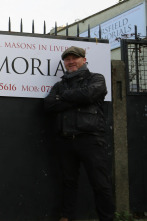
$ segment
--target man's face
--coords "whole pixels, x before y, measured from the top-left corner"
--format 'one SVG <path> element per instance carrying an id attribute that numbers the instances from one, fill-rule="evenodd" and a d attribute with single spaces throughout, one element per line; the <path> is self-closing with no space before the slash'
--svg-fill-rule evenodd
<path id="1" fill-rule="evenodd" d="M 67 71 L 69 72 L 73 72 L 78 70 L 82 65 L 86 63 L 86 58 L 81 57 L 77 57 L 77 56 L 73 54 L 71 54 L 67 55 L 64 59 L 64 65 Z"/>

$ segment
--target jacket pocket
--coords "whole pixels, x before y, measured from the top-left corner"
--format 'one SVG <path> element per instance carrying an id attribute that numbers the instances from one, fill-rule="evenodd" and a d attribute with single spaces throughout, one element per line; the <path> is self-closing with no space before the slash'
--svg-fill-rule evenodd
<path id="1" fill-rule="evenodd" d="M 98 115 L 97 109 L 92 107 L 93 108 L 80 108 L 77 110 L 77 114 L 76 121 L 77 129 L 84 132 L 94 132 L 98 131 L 102 129 L 102 123 L 100 117 Z"/>

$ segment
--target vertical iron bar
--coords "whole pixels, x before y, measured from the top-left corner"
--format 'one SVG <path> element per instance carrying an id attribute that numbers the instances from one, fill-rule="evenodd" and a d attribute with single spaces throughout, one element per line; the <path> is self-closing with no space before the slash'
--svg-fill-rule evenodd
<path id="1" fill-rule="evenodd" d="M 137 85 L 137 92 L 139 92 L 139 72 L 138 59 L 138 45 L 139 44 L 135 43 L 135 55 L 136 69 L 136 79 L 137 83 L 136 81 Z"/>
<path id="2" fill-rule="evenodd" d="M 136 81 L 137 85 L 137 92 L 139 92 L 139 72 L 138 59 L 138 45 L 139 44 L 135 43 L 135 56 L 136 70 L 136 79 L 137 83 Z M 137 41 L 137 27 L 135 24 L 135 38 Z"/>
<path id="3" fill-rule="evenodd" d="M 20 27 L 20 31 L 22 34 L 23 30 L 23 24 L 22 19 L 21 17 Z"/>
<path id="4" fill-rule="evenodd" d="M 137 26 L 135 24 L 135 38 L 137 41 Z"/>
<path id="5" fill-rule="evenodd" d="M 127 58 L 125 51 L 125 49 L 127 53 L 127 50 L 125 46 L 127 45 L 125 43 L 127 42 L 123 39 L 120 40 L 120 44 L 121 48 L 120 46 L 121 50 L 121 60 L 125 62 L 123 63 L 126 63 L 126 56 Z"/>
<path id="6" fill-rule="evenodd" d="M 99 39 L 101 39 L 101 25 L 99 25 Z"/>
<path id="7" fill-rule="evenodd" d="M 9 16 L 8 28 L 8 31 L 11 32 L 11 20 Z"/>
<path id="8" fill-rule="evenodd" d="M 79 37 L 79 23 L 77 23 L 77 37 Z"/>
<path id="9" fill-rule="evenodd" d="M 55 36 L 57 36 L 57 22 L 55 22 Z"/>
<path id="10" fill-rule="evenodd" d="M 46 34 L 46 22 L 44 20 L 44 34 Z"/>
<path id="11" fill-rule="evenodd" d="M 90 38 L 90 24 L 88 24 L 88 38 Z"/>
<path id="12" fill-rule="evenodd" d="M 123 60 L 125 64 L 126 81 L 127 87 L 127 93 L 131 92 L 130 91 L 130 87 L 129 74 L 129 63 L 128 59 L 129 61 L 128 55 L 129 57 L 128 52 L 128 45 L 126 39 L 121 39 L 120 44 L 121 42 L 121 60 Z"/>
<path id="13" fill-rule="evenodd" d="M 66 36 L 68 36 L 68 22 L 66 25 Z"/>
<path id="14" fill-rule="evenodd" d="M 34 35 L 34 29 L 35 31 L 34 24 L 34 19 L 32 22 L 32 32 Z"/>

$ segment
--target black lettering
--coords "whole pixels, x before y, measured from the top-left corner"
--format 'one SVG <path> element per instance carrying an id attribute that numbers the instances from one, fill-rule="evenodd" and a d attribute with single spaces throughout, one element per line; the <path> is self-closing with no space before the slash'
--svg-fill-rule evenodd
<path id="1" fill-rule="evenodd" d="M 119 36 L 123 35 L 124 34 L 123 29 L 120 29 L 119 32 Z"/>
<path id="2" fill-rule="evenodd" d="M 116 37 L 114 38 L 118 37 L 116 35 L 116 31 L 115 31 L 111 33 L 111 38 L 112 38 Z"/>
<path id="3" fill-rule="evenodd" d="M 102 34 L 107 34 L 109 30 L 108 31 L 108 27 L 107 27 L 103 29 L 102 30 Z"/>
<path id="4" fill-rule="evenodd" d="M 110 26 L 112 25 L 108 26 L 109 33 L 112 29 L 112 26 Z"/>
<path id="5" fill-rule="evenodd" d="M 1 71 L 5 63 L 6 63 L 6 73 L 11 73 L 9 71 L 8 62 L 8 58 L 6 57 L 0 69 L 0 71 Z"/>
<path id="6" fill-rule="evenodd" d="M 128 19 L 126 18 L 124 19 L 123 20 L 123 26 L 124 26 L 128 23 Z"/>
<path id="7" fill-rule="evenodd" d="M 34 75 L 34 70 L 35 68 L 39 71 L 41 75 L 44 75 L 40 69 L 39 67 L 41 66 L 41 60 L 40 60 L 36 58 L 32 58 L 32 75 Z M 35 67 L 34 61 L 36 61 L 34 60 L 38 61 L 38 66 Z"/>
<path id="8" fill-rule="evenodd" d="M 103 36 L 105 34 L 105 30 L 104 32 L 105 29 L 103 29 L 101 31 Z"/>
<path id="9" fill-rule="evenodd" d="M 116 23 L 114 24 L 112 24 L 112 30 L 115 30 L 116 29 L 115 25 L 116 27 Z"/>
<path id="10" fill-rule="evenodd" d="M 64 71 L 65 73 L 64 68 L 62 64 L 61 59 L 60 61 L 57 68 L 54 76 L 56 76 L 58 71 L 62 71 L 64 74 Z M 59 68 L 61 65 L 61 69 Z"/>
<path id="11" fill-rule="evenodd" d="M 116 22 L 115 25 L 115 29 L 118 29 L 120 27 L 120 23 L 118 22 Z"/>
<path id="12" fill-rule="evenodd" d="M 127 32 L 130 32 L 132 30 L 131 25 L 130 23 L 128 26 L 128 28 Z"/>
<path id="13" fill-rule="evenodd" d="M 12 62 L 12 68 L 15 73 L 19 74 L 23 74 L 27 72 L 29 66 L 28 62 L 25 58 L 21 57 L 16 57 Z M 17 59 L 21 59 L 25 61 L 26 67 L 24 72 L 17 72 L 15 66 L 15 62 Z"/>

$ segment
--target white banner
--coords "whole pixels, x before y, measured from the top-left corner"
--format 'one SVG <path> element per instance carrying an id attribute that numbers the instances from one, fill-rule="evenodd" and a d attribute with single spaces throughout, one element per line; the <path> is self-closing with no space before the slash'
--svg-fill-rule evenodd
<path id="1" fill-rule="evenodd" d="M 61 55 L 68 47 L 73 46 L 83 47 L 86 51 L 86 55 L 88 64 L 88 67 L 91 72 L 100 73 L 104 75 L 106 79 L 107 89 L 108 87 L 108 93 L 105 100 L 107 101 L 111 101 L 111 82 L 110 49 L 110 45 L 106 43 L 99 43 L 78 41 L 74 41 L 58 39 L 43 38 L 26 36 L 6 35 L 1 34 L 0 37 L 0 95 L 4 96 L 42 98 L 46 97 L 49 92 L 51 88 L 56 82 L 60 80 L 61 76 L 63 75 L 64 65 L 61 59 Z"/>
<path id="2" fill-rule="evenodd" d="M 111 49 L 114 49 L 120 47 L 120 42 L 119 38 L 129 38 L 134 39 L 135 37 L 134 32 L 135 34 L 135 24 L 137 27 L 137 31 L 141 38 L 144 38 L 146 35 L 146 24 L 145 1 L 144 3 L 136 7 L 129 10 L 124 13 L 117 16 L 101 24 L 101 35 L 102 39 L 108 39 L 111 46 Z M 90 32 L 91 38 L 99 38 L 99 25 L 98 25 L 95 27 L 91 28 Z M 88 35 L 88 31 L 85 32 L 80 34 L 80 37 L 87 37 Z"/>

